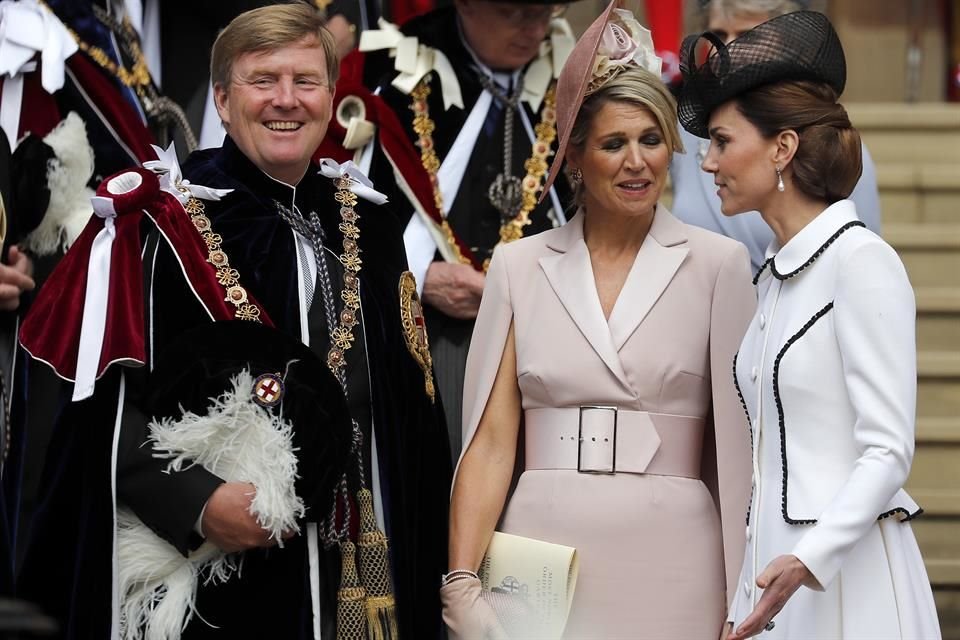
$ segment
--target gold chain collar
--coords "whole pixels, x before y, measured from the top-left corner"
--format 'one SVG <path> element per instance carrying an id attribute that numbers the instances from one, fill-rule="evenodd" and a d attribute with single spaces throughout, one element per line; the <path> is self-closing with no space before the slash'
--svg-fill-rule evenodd
<path id="1" fill-rule="evenodd" d="M 523 196 L 522 205 L 516 216 L 505 222 L 500 229 L 500 244 L 508 243 L 523 237 L 524 227 L 530 224 L 529 216 L 537 204 L 544 176 L 548 169 L 547 159 L 551 152 L 552 144 L 556 138 L 556 82 L 553 81 L 544 96 L 544 106 L 541 112 L 541 120 L 534 128 L 536 139 L 532 146 L 532 155 L 523 163 L 527 173 L 522 182 Z M 430 179 L 435 202 L 442 219 L 437 224 L 460 263 L 470 264 L 470 260 L 462 254 L 453 231 L 443 214 L 442 197 L 437 176 L 440 164 L 435 148 L 432 134 L 436 126 L 430 118 L 427 98 L 431 92 L 429 81 L 432 76 L 428 75 L 411 91 L 412 103 L 410 107 L 414 114 L 413 128 L 418 137 L 417 145 L 421 151 L 421 162 Z M 484 272 L 489 268 L 488 258 L 483 264 Z"/>
<path id="2" fill-rule="evenodd" d="M 352 181 L 348 176 L 334 179 L 337 190 L 334 198 L 340 205 L 341 222 L 338 227 L 343 234 L 343 252 L 339 257 L 344 268 L 343 287 L 340 296 L 345 305 L 339 316 L 339 324 L 331 333 L 332 341 L 327 357 L 327 366 L 338 380 L 340 370 L 346 366 L 345 352 L 351 348 L 355 339 L 354 333 L 360 308 L 359 281 L 358 275 L 362 266 L 362 261 L 359 255 L 359 229 L 356 224 L 360 217 L 354 209 L 359 197 L 349 189 Z"/>
<path id="3" fill-rule="evenodd" d="M 226 294 L 224 300 L 234 305 L 235 309 L 234 315 L 236 319 L 260 323 L 261 309 L 249 301 L 246 289 L 239 284 L 239 272 L 230 266 L 227 254 L 221 249 L 222 237 L 218 234 L 213 232 L 211 221 L 205 214 L 205 204 L 195 197 L 190 197 L 184 208 L 189 215 L 193 224 L 205 242 L 208 252 L 207 261 L 215 267 L 218 282 L 225 288 Z"/>
<path id="4" fill-rule="evenodd" d="M 353 346 L 360 304 L 358 275 L 362 266 L 359 245 L 360 231 L 356 224 L 360 216 L 354 211 L 359 197 L 349 189 L 352 181 L 349 177 L 335 179 L 336 190 L 335 199 L 340 205 L 341 222 L 338 227 L 343 234 L 343 252 L 339 258 L 344 267 L 343 286 L 341 297 L 344 307 L 339 316 L 339 324 L 331 333 L 331 343 L 327 356 L 327 365 L 336 378 L 342 368 L 346 366 L 345 352 Z M 205 242 L 208 252 L 207 261 L 215 267 L 218 282 L 225 288 L 226 294 L 225 300 L 235 306 L 235 318 L 260 323 L 261 308 L 249 301 L 246 289 L 239 284 L 240 274 L 230 266 L 228 255 L 221 249 L 222 237 L 213 232 L 211 221 L 205 214 L 205 205 L 198 199 L 192 196 L 184 207 L 193 224 Z"/>

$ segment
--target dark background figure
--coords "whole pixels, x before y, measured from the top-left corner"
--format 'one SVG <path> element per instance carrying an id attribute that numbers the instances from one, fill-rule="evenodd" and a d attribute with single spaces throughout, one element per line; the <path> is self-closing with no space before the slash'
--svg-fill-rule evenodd
<path id="1" fill-rule="evenodd" d="M 3 248 L 3 272 L 19 271 L 33 278 L 16 286 L 25 289 L 40 287 L 89 220 L 91 188 L 106 175 L 155 157 L 149 144 L 167 138 L 179 124 L 177 108 L 159 94 L 146 66 L 137 36 L 116 3 L 52 0 L 47 3 L 17 3 L 5 8 L 6 31 L 18 21 L 30 20 L 42 22 L 44 41 L 19 73 L 3 77 L 3 91 L 20 95 L 20 110 L 5 127 L 6 141 L 14 148 L 7 232 Z M 4 516 L 11 544 L 6 560 L 12 579 L 5 592 L 16 593 L 14 581 L 40 494 L 43 462 L 52 429 L 70 392 L 50 369 L 31 360 L 17 343 L 17 330 L 37 291 L 3 296 L 1 357 L 5 375 L 5 422 L 9 456 L 3 470 Z M 5 46 L 4 56 L 12 52 Z"/>
<path id="2" fill-rule="evenodd" d="M 564 179 L 538 203 L 550 155 L 556 144 L 555 115 L 551 95 L 565 55 L 574 46 L 571 32 L 554 5 L 530 0 L 495 3 L 484 0 L 458 0 L 451 5 L 413 19 L 402 26 L 403 35 L 416 37 L 425 57 L 436 51 L 437 63 L 420 79 L 400 73 L 389 38 L 369 33 L 359 47 L 366 51 L 365 82 L 380 84 L 380 95 L 400 120 L 410 143 L 419 147 L 423 167 L 434 176 L 434 207 L 426 207 L 399 186 L 387 188 L 395 173 L 379 149 L 373 153 L 369 172 L 374 181 L 387 191 L 401 216 L 408 259 L 422 289 L 433 357 L 455 460 L 460 452 L 463 379 L 466 356 L 484 284 L 486 266 L 496 245 L 563 224 L 569 189 Z M 506 197 L 504 188 L 494 194 L 494 184 L 515 186 L 516 198 Z"/>

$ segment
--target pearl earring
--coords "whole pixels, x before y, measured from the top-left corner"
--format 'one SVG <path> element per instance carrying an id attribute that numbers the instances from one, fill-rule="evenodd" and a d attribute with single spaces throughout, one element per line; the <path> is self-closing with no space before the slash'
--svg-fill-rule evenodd
<path id="1" fill-rule="evenodd" d="M 775 169 L 777 176 L 777 190 L 784 193 L 785 187 L 784 183 L 782 179 L 782 174 L 779 165 L 775 165 Z"/>

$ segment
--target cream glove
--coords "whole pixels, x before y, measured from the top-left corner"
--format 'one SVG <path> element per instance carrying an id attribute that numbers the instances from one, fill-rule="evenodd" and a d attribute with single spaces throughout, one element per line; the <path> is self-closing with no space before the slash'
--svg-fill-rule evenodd
<path id="1" fill-rule="evenodd" d="M 452 640 L 509 640 L 495 613 L 488 603 L 481 596 L 481 581 L 474 577 L 459 577 L 447 582 L 440 589 L 443 619 L 450 631 Z"/>

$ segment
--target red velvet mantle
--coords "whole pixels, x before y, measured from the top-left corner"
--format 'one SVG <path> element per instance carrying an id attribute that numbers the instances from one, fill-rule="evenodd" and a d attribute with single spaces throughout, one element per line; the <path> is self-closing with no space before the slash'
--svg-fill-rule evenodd
<path id="1" fill-rule="evenodd" d="M 234 307 L 225 300 L 223 287 L 217 281 L 215 268 L 207 261 L 207 247 L 184 208 L 174 196 L 160 189 L 157 175 L 144 169 L 134 168 L 114 175 L 104 181 L 97 190 L 98 196 L 111 198 L 116 212 L 114 220 L 115 236 L 111 249 L 111 261 L 106 323 L 97 375 L 98 379 L 114 363 L 141 365 L 146 361 L 141 225 L 144 215 L 153 222 L 179 259 L 184 276 L 214 321 L 234 319 Z M 33 357 L 50 365 L 61 377 L 71 381 L 75 379 L 91 249 L 95 238 L 105 225 L 104 219 L 94 215 L 78 238 L 45 283 L 25 319 L 20 332 L 20 342 Z M 131 172 L 139 174 L 143 179 L 140 187 L 121 195 L 110 194 L 105 187 L 114 177 Z M 268 326 L 274 326 L 261 306 L 261 321 Z"/>

